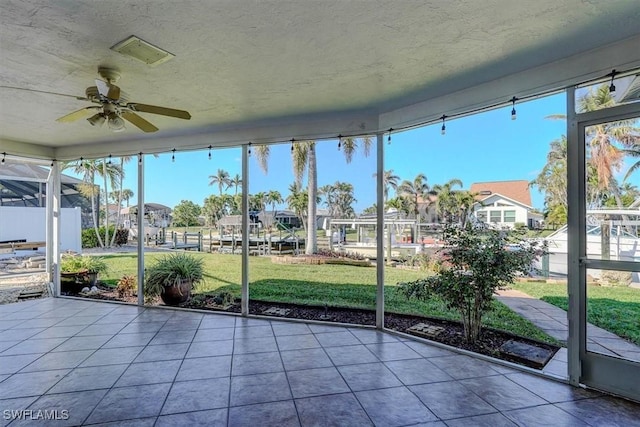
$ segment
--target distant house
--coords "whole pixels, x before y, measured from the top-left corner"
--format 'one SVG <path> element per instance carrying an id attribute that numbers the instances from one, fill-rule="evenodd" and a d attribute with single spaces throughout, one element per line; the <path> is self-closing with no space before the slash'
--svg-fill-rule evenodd
<path id="1" fill-rule="evenodd" d="M 496 227 L 505 227 L 512 228 L 517 224 L 523 224 L 530 228 L 539 228 L 543 220 L 543 215 L 535 211 L 531 204 L 531 198 L 528 181 L 523 180 L 515 181 L 500 181 L 475 183 L 471 185 L 470 191 L 476 195 L 477 202 L 473 205 L 473 215 L 480 221 Z"/>
<path id="2" fill-rule="evenodd" d="M 275 223 L 278 223 L 277 227 L 289 229 L 290 228 L 296 228 L 301 227 L 300 219 L 294 212 L 286 210 L 281 210 L 271 211 L 268 210 L 260 212 L 257 216 L 258 218 L 258 222 L 262 223 L 263 227 L 267 228 L 276 226 Z"/>

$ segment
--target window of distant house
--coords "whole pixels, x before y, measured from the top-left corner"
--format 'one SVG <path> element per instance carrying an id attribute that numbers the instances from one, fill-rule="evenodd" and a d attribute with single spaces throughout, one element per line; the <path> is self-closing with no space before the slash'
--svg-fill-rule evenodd
<path id="1" fill-rule="evenodd" d="M 487 222 L 487 212 L 482 210 L 480 212 L 479 210 L 476 214 L 478 220 L 483 222 Z"/>
<path id="2" fill-rule="evenodd" d="M 497 223 L 501 222 L 501 211 L 497 210 L 496 211 L 492 210 L 491 212 L 490 210 L 490 222 L 493 223 Z"/>
<path id="3" fill-rule="evenodd" d="M 505 210 L 504 213 L 504 222 L 507 223 L 515 223 L 516 218 L 516 214 L 515 210 Z"/>

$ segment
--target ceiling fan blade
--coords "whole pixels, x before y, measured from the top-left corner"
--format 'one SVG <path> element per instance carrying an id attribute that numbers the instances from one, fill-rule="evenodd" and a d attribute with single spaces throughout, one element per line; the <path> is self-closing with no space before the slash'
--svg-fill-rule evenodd
<path id="1" fill-rule="evenodd" d="M 158 128 L 140 116 L 130 111 L 122 111 L 121 114 L 122 117 L 140 129 L 145 132 L 154 132 L 158 131 Z"/>
<path id="2" fill-rule="evenodd" d="M 100 94 L 101 95 L 111 100 L 118 100 L 120 97 L 120 88 L 117 86 L 99 79 L 95 79 L 96 86 Z"/>
<path id="3" fill-rule="evenodd" d="M 61 117 L 55 120 L 58 122 L 65 123 L 72 122 L 88 116 L 96 109 L 100 109 L 102 107 L 95 106 L 91 106 L 73 112 Z"/>
<path id="4" fill-rule="evenodd" d="M 192 117 L 187 111 L 174 109 L 163 107 L 144 104 L 134 103 L 130 103 L 126 106 L 134 111 L 141 112 L 163 115 L 183 119 L 188 120 Z"/>
<path id="5" fill-rule="evenodd" d="M 38 90 L 25 88 L 6 86 L 0 85 L 1 90 L 2 89 L 7 89 L 23 91 L 52 95 L 68 97 L 77 99 L 78 100 L 86 101 L 90 101 L 89 99 L 85 97 L 72 95 L 53 92 Z"/>

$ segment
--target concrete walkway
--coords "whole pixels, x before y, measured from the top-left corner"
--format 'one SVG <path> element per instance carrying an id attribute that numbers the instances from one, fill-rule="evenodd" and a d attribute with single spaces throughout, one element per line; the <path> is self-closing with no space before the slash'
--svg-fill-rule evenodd
<path id="1" fill-rule="evenodd" d="M 568 338 L 568 325 L 567 312 L 555 306 L 516 290 L 499 291 L 497 299 L 534 324 L 549 335 L 565 343 Z M 640 362 L 640 347 L 619 337 L 612 333 L 591 324 L 587 324 L 587 347 L 590 351 Z"/>

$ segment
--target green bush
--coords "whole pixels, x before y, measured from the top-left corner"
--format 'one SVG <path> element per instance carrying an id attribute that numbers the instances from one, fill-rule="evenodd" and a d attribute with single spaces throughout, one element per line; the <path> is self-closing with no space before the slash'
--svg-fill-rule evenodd
<path id="1" fill-rule="evenodd" d="M 94 229 L 92 228 L 82 230 L 81 239 L 83 248 L 93 248 L 99 246 L 99 242 Z M 114 246 L 121 246 L 127 243 L 128 239 L 128 229 L 117 229 L 116 236 L 114 242 Z M 100 237 L 104 240 L 105 232 L 105 227 L 103 226 L 99 228 Z M 110 225 L 109 230 L 109 238 L 111 241 L 115 228 L 116 227 Z"/>
<path id="2" fill-rule="evenodd" d="M 71 273 L 87 271 L 94 273 L 104 273 L 108 271 L 108 267 L 103 258 L 98 256 L 78 255 L 66 255 L 61 258 L 60 267 L 60 271 L 64 273 Z"/>
<path id="3" fill-rule="evenodd" d="M 435 275 L 411 282 L 400 283 L 398 290 L 406 296 L 428 301 L 434 295 L 442 299 L 449 309 L 455 310 L 460 314 L 464 330 L 464 336 L 467 342 L 475 342 L 480 335 L 483 315 L 493 308 L 493 295 L 497 289 L 502 288 L 512 283 L 520 273 L 526 273 L 530 270 L 533 260 L 542 254 L 535 242 L 523 242 L 513 245 L 509 235 L 506 231 L 490 230 L 477 230 L 468 225 L 466 228 L 448 227 L 444 230 L 445 247 L 441 251 L 444 256 L 441 270 Z"/>

